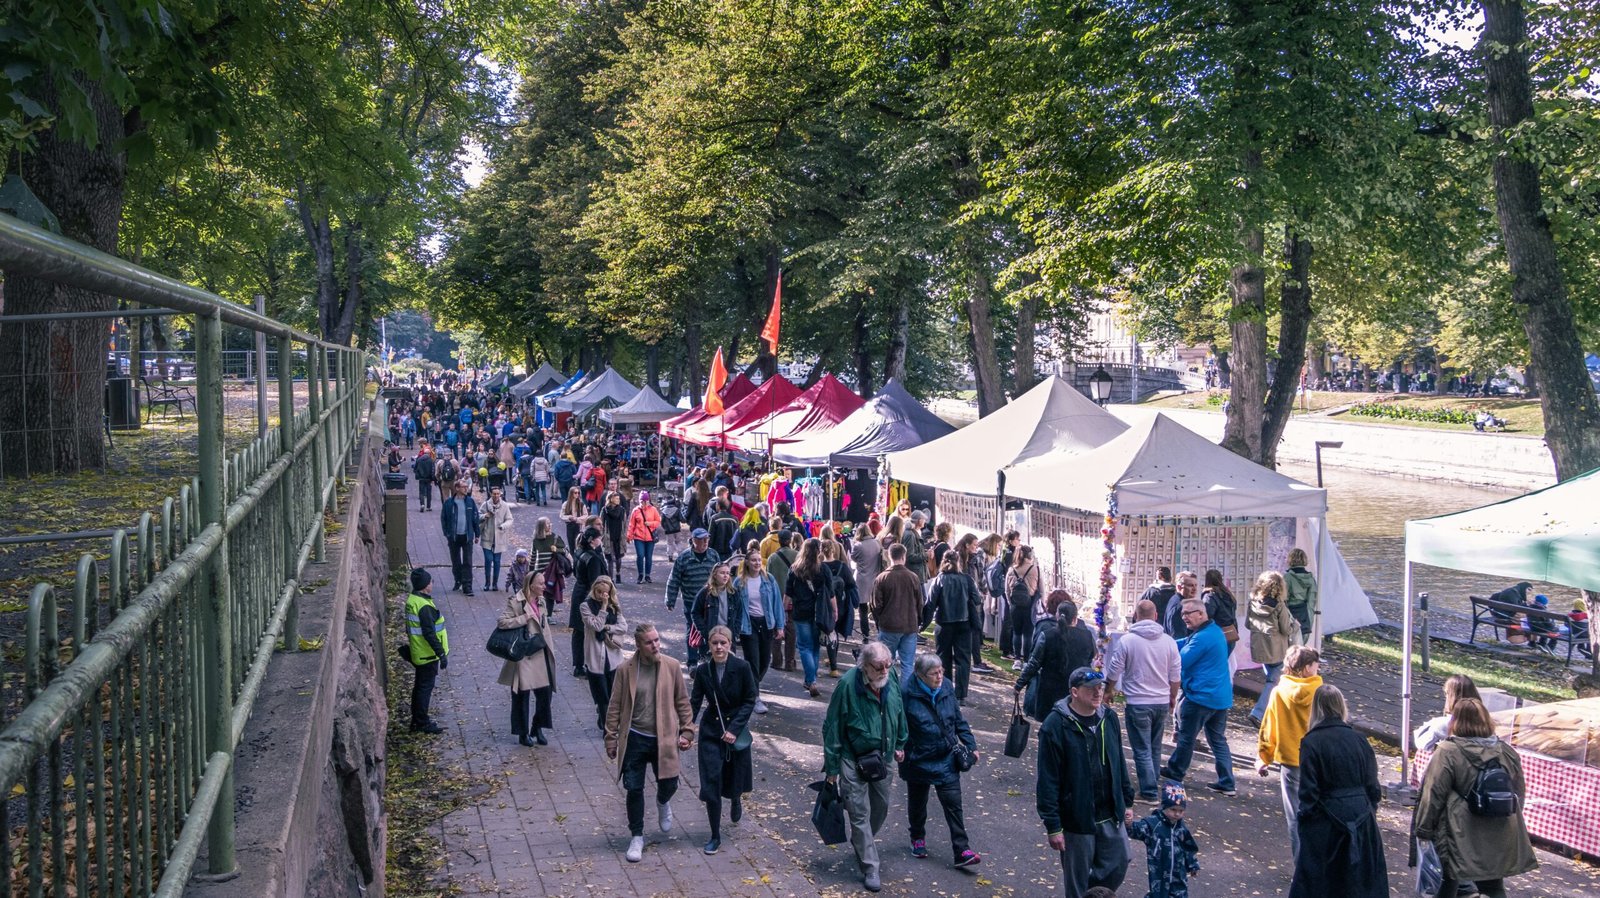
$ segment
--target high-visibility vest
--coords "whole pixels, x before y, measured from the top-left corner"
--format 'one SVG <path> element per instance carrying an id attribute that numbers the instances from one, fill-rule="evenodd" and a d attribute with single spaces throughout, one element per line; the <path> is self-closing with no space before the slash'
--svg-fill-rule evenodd
<path id="1" fill-rule="evenodd" d="M 420 665 L 432 662 L 437 656 L 425 637 L 419 611 L 426 606 L 438 611 L 437 607 L 430 596 L 411 592 L 407 599 L 405 609 L 410 654 L 413 664 Z M 447 655 L 449 648 L 445 622 L 441 612 L 434 629 L 438 642 Z"/>

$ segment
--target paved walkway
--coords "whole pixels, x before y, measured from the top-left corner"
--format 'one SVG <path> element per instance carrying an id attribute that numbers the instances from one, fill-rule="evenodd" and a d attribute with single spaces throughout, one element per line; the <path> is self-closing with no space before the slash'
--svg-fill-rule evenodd
<path id="1" fill-rule="evenodd" d="M 435 716 L 448 727 L 439 744 L 444 762 L 505 783 L 503 787 L 442 821 L 437 830 L 447 854 L 438 882 L 468 895 L 864 896 L 849 846 L 822 847 L 808 821 L 813 794 L 805 786 L 821 776 L 820 723 L 835 680 L 822 677 L 823 698 L 806 697 L 797 674 L 772 671 L 762 685 L 772 713 L 756 718 L 754 742 L 756 781 L 741 828 L 724 828 L 722 851 L 709 859 L 699 850 L 708 834 L 691 750 L 674 804 L 677 822 L 672 834 L 658 833 L 648 804 L 644 862 L 629 865 L 621 856 L 628 840 L 622 794 L 592 722 L 594 711 L 585 683 L 571 677 L 565 630 L 557 628 L 558 681 L 550 746 L 523 748 L 508 732 L 508 694 L 496 681 L 501 663 L 477 648 L 492 628 L 506 594 L 480 592 L 471 598 L 449 591 L 448 556 L 435 513 L 419 516 L 413 499 L 409 545 L 413 565 L 429 567 L 457 649 L 435 692 Z M 885 895 L 1059 896 L 1060 870 L 1056 856 L 1047 850 L 1034 807 L 1034 751 L 1015 761 L 1000 753 L 1011 707 L 1009 681 L 999 676 L 975 676 L 966 714 L 979 738 L 981 763 L 963 779 L 967 828 L 983 865 L 964 871 L 951 868 L 948 835 L 935 801 L 928 825 L 929 860 L 915 860 L 908 851 L 905 788 L 896 783 L 887 824 L 880 837 Z M 1255 734 L 1240 719 L 1229 726 L 1240 792 L 1233 800 L 1205 792 L 1211 760 L 1200 754 L 1191 775 L 1190 823 L 1201 846 L 1202 871 L 1192 883 L 1196 896 L 1254 896 L 1284 894 L 1292 872 L 1276 778 L 1258 779 L 1249 769 Z M 654 585 L 621 584 L 622 607 L 629 620 L 657 622 L 670 655 L 683 657 L 682 617 L 661 604 L 669 566 L 658 552 Z M 1572 897 L 1600 894 L 1595 869 L 1540 851 L 1542 870 L 1514 881 L 1517 894 Z M 1409 894 L 1410 872 L 1405 866 L 1409 810 L 1385 805 L 1380 813 L 1394 894 Z M 555 508 L 513 506 L 515 544 L 526 545 L 536 516 Z M 1138 844 L 1121 894 L 1143 895 L 1146 872 Z M 1399 777 L 1394 760 L 1380 758 L 1385 780 Z"/>

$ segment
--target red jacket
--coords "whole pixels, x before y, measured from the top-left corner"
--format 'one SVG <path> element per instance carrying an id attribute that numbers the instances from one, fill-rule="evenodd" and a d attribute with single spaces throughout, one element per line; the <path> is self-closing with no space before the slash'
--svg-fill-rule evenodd
<path id="1" fill-rule="evenodd" d="M 603 502 L 606 493 L 608 476 L 604 468 L 597 465 L 589 472 L 595 486 L 583 495 L 586 500 L 592 502 Z"/>

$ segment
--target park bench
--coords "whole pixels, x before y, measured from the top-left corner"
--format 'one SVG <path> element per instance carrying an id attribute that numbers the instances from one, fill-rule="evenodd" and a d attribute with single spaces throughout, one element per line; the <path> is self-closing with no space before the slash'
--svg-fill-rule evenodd
<path id="1" fill-rule="evenodd" d="M 1473 621 L 1469 644 L 1475 644 L 1477 628 L 1481 625 L 1488 625 L 1500 640 L 1510 643 L 1509 634 L 1514 631 L 1526 635 L 1531 643 L 1536 639 L 1548 637 L 1567 644 L 1567 664 L 1571 663 L 1573 653 L 1577 645 L 1567 616 L 1563 613 L 1535 608 L 1519 604 L 1503 602 L 1477 596 L 1469 596 L 1473 612 Z M 1531 626 L 1517 623 L 1517 615 L 1523 615 L 1530 625 L 1534 620 L 1550 623 L 1548 629 L 1535 631 Z"/>
<path id="2" fill-rule="evenodd" d="M 145 394 L 145 403 L 150 417 L 158 407 L 169 410 L 175 408 L 180 418 L 184 416 L 184 404 L 188 405 L 191 411 L 195 410 L 196 397 L 192 391 L 186 387 L 177 386 L 167 381 L 140 377 Z"/>

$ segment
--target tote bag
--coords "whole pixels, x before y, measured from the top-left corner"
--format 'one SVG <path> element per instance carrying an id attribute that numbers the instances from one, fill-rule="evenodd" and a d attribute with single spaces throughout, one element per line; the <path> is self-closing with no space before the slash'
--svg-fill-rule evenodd
<path id="1" fill-rule="evenodd" d="M 1004 750 L 1005 755 L 1012 758 L 1020 758 L 1026 750 L 1031 729 L 1031 725 L 1021 710 L 1021 693 L 1015 695 L 1013 716 L 1007 735 Z"/>

